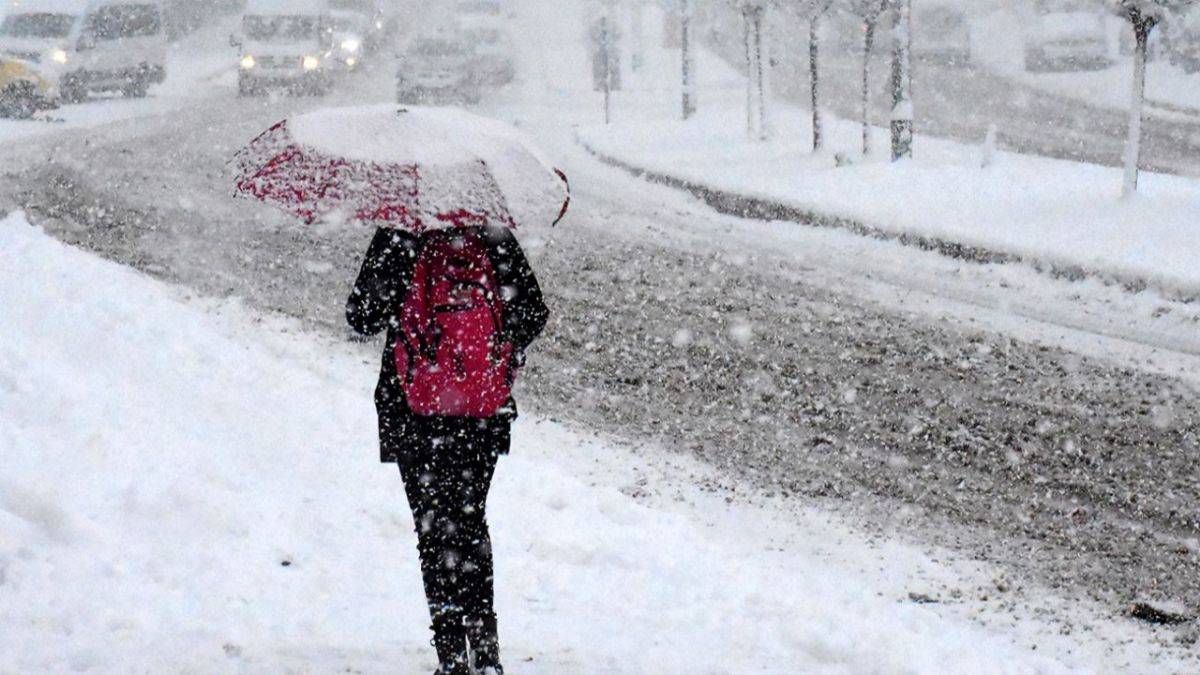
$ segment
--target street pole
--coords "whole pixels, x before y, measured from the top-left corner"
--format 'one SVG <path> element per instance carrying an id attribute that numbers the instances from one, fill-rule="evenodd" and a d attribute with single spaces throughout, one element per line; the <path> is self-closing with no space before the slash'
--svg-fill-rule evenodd
<path id="1" fill-rule="evenodd" d="M 911 98 L 911 0 L 896 0 L 892 72 L 893 105 L 891 115 L 892 161 L 911 158 L 913 153 L 913 106 Z"/>

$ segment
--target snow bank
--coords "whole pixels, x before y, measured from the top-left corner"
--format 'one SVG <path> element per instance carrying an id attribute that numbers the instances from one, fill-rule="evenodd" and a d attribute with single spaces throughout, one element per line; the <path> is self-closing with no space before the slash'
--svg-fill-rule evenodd
<path id="1" fill-rule="evenodd" d="M 65 247 L 14 215 L 0 224 L 0 458 L 0 672 L 420 672 L 433 669 L 411 525 L 395 469 L 376 465 L 372 389 L 378 355 L 298 332 L 287 322 L 254 315 L 235 305 L 197 301 L 129 270 Z M 493 492 L 492 515 L 498 557 L 499 605 L 508 662 L 513 673 L 973 672 L 994 673 L 1180 670 L 1128 623 L 1086 622 L 1087 612 L 1073 608 L 1080 629 L 1068 637 L 1037 619 L 1016 617 L 974 599 L 995 571 L 950 562 L 945 551 L 926 553 L 900 544 L 868 540 L 816 511 L 792 510 L 770 501 L 727 504 L 723 496 L 693 486 L 712 478 L 702 467 L 632 452 L 543 421 L 525 420 L 518 427 L 514 456 L 503 460 Z M 923 605 L 906 601 L 909 591 L 942 596 L 947 604 Z"/>
<path id="2" fill-rule="evenodd" d="M 1129 201 L 1120 200 L 1121 173 L 1118 169 L 1000 152 L 983 169 L 985 149 L 918 137 L 916 159 L 896 166 L 882 158 L 860 158 L 861 130 L 855 123 L 826 119 L 830 152 L 814 157 L 806 146 L 810 137 L 808 113 L 781 104 L 775 109 L 773 142 L 758 142 L 747 139 L 743 97 L 729 96 L 727 87 L 715 92 L 701 92 L 701 113 L 685 124 L 662 116 L 627 114 L 611 126 L 592 125 L 581 129 L 578 137 L 592 151 L 637 168 L 716 189 L 781 204 L 824 217 L 848 219 L 889 234 L 920 236 L 1016 257 L 1032 262 L 1134 284 L 1147 284 L 1190 297 L 1200 294 L 1200 249 L 1193 244 L 1200 235 L 1200 180 L 1144 173 L 1138 197 Z M 876 128 L 873 147 L 889 148 L 888 136 Z M 715 57 L 707 55 L 701 67 L 722 68 Z M 850 160 L 849 165 L 837 166 L 835 152 Z"/>

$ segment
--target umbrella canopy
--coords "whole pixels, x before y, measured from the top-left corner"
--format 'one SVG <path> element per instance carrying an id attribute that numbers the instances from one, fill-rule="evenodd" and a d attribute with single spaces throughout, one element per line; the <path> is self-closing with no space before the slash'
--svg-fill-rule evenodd
<path id="1" fill-rule="evenodd" d="M 379 226 L 401 227 L 415 232 L 460 226 L 489 224 L 511 227 L 528 224 L 555 223 L 564 215 L 570 197 L 565 175 L 556 169 L 519 133 L 508 125 L 457 109 L 387 105 L 323 110 L 283 120 L 259 136 L 237 154 L 236 193 L 272 203 L 310 223 L 324 219 L 354 219 Z"/>

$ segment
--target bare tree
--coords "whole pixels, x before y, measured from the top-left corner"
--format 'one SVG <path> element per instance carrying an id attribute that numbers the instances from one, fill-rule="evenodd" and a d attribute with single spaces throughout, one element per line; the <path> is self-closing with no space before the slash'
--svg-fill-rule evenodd
<path id="1" fill-rule="evenodd" d="M 769 133 L 765 76 L 763 64 L 763 46 L 762 33 L 763 19 L 766 9 L 766 0 L 733 0 L 743 19 L 743 33 L 746 64 L 747 87 L 746 94 L 747 133 L 752 138 L 765 140 Z"/>
<path id="2" fill-rule="evenodd" d="M 892 88 L 891 135 L 892 157 L 893 161 L 910 158 L 913 152 L 913 120 L 914 114 L 911 96 L 911 0 L 890 0 L 894 18 L 893 33 Z"/>
<path id="3" fill-rule="evenodd" d="M 1141 148 L 1141 132 L 1145 94 L 1146 69 L 1149 39 L 1152 31 L 1170 11 L 1177 11 L 1197 4 L 1197 0 L 1108 0 L 1109 6 L 1129 22 L 1134 33 L 1135 41 L 1133 89 L 1130 110 L 1130 115 L 1124 161 L 1125 169 L 1122 195 L 1129 198 L 1137 191 Z"/>
<path id="4" fill-rule="evenodd" d="M 819 95 L 820 70 L 819 66 L 820 48 L 820 19 L 832 4 L 832 0 L 810 0 L 805 4 L 809 4 L 809 50 L 810 90 L 812 113 L 813 149 L 814 153 L 820 151 L 824 145 L 823 123 L 820 106 Z"/>
<path id="5" fill-rule="evenodd" d="M 766 69 L 764 68 L 763 27 L 765 8 L 756 13 L 753 29 L 753 42 L 755 73 L 755 84 L 759 115 L 758 126 L 760 140 L 767 140 L 771 134 L 770 118 L 768 113 L 769 105 L 769 98 L 767 93 L 766 76 Z"/>
<path id="6" fill-rule="evenodd" d="M 889 0 L 844 0 L 846 10 L 862 22 L 863 40 L 861 120 L 862 132 L 862 152 L 864 157 L 871 154 L 871 126 L 869 117 L 870 95 L 870 71 L 871 55 L 879 22 L 888 8 Z"/>
<path id="7" fill-rule="evenodd" d="M 812 115 L 812 146 L 814 153 L 819 151 L 824 147 L 823 119 L 820 103 L 820 20 L 832 4 L 833 0 L 775 0 L 782 12 L 797 20 L 807 22 L 809 29 L 809 74 L 810 100 Z"/>
<path id="8" fill-rule="evenodd" d="M 677 0 L 677 7 L 680 15 L 681 49 L 682 105 L 682 119 L 686 121 L 696 113 L 695 73 L 695 62 L 692 45 L 692 25 L 693 13 L 692 0 Z"/>

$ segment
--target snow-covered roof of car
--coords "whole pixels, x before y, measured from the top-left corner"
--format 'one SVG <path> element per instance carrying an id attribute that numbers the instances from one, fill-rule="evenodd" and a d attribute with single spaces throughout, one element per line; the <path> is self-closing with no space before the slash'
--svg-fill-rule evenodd
<path id="1" fill-rule="evenodd" d="M 329 4 L 327 0 L 249 0 L 245 10 L 245 14 L 286 15 L 301 15 L 326 14 L 329 10 Z"/>

